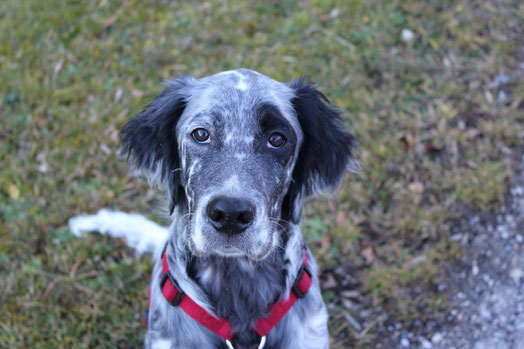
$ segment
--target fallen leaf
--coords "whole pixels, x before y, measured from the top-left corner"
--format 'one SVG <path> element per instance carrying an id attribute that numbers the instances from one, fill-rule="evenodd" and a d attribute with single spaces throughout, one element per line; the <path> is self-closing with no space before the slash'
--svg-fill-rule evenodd
<path id="1" fill-rule="evenodd" d="M 341 294 L 343 297 L 350 298 L 357 298 L 361 296 L 359 292 L 355 290 L 344 290 L 346 291 L 342 291 Z"/>
<path id="2" fill-rule="evenodd" d="M 64 62 L 64 60 L 62 57 L 55 65 L 53 71 L 53 76 L 55 76 L 56 77 L 61 70 L 63 66 Z"/>
<path id="3" fill-rule="evenodd" d="M 418 256 L 413 258 L 407 262 L 407 265 L 412 266 L 413 266 L 426 262 L 427 258 L 426 255 L 420 255 Z"/>
<path id="4" fill-rule="evenodd" d="M 353 302 L 351 300 L 342 298 L 341 301 L 344 307 L 349 310 L 352 310 L 357 308 L 356 304 Z"/>
<path id="5" fill-rule="evenodd" d="M 324 289 L 335 288 L 337 285 L 336 279 L 334 278 L 332 274 L 327 274 L 327 278 L 326 280 L 322 282 L 322 288 Z"/>
<path id="6" fill-rule="evenodd" d="M 407 132 L 400 138 L 400 141 L 402 145 L 403 150 L 406 151 L 414 144 L 415 139 L 413 135 L 411 133 Z"/>
<path id="7" fill-rule="evenodd" d="M 115 103 L 118 102 L 121 98 L 123 94 L 123 90 L 122 88 L 118 88 L 115 93 L 114 99 Z"/>
<path id="8" fill-rule="evenodd" d="M 330 247 L 331 243 L 329 236 L 324 236 L 326 237 L 322 238 L 321 243 L 321 247 L 322 249 L 326 249 Z"/>
<path id="9" fill-rule="evenodd" d="M 441 151 L 442 151 L 443 148 L 431 142 L 426 144 L 425 149 L 426 152 L 431 154 L 435 154 Z"/>
<path id="10" fill-rule="evenodd" d="M 473 139 L 475 138 L 481 133 L 479 129 L 473 128 L 466 130 L 466 135 L 468 138 L 469 139 Z"/>
<path id="11" fill-rule="evenodd" d="M 109 18 L 104 22 L 104 27 L 107 28 L 114 24 L 116 22 L 117 18 L 118 17 L 114 16 Z"/>
<path id="12" fill-rule="evenodd" d="M 410 191 L 414 193 L 419 195 L 423 193 L 424 189 L 424 184 L 420 182 L 413 182 L 408 185 Z"/>
<path id="13" fill-rule="evenodd" d="M 369 265 L 370 264 L 374 261 L 374 253 L 372 247 L 367 247 L 362 250 L 361 254 Z"/>
<path id="14" fill-rule="evenodd" d="M 20 195 L 19 189 L 13 184 L 11 183 L 9 183 L 7 187 L 8 195 L 9 193 L 10 198 L 14 200 L 18 200 Z"/>
<path id="15" fill-rule="evenodd" d="M 144 95 L 144 91 L 143 91 L 136 89 L 132 89 L 131 91 L 131 95 L 136 98 L 142 98 Z"/>
<path id="16" fill-rule="evenodd" d="M 343 224 L 346 221 L 347 217 L 345 213 L 341 211 L 337 213 L 335 221 L 336 221 L 336 225 L 339 226 Z"/>

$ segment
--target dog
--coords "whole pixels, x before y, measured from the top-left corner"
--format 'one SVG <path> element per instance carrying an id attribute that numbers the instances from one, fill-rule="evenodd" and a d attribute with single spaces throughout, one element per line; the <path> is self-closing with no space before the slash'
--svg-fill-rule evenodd
<path id="1" fill-rule="evenodd" d="M 251 70 L 237 69 L 198 79 L 185 75 L 169 81 L 165 89 L 146 106 L 144 111 L 129 121 L 121 130 L 121 149 L 135 166 L 165 189 L 172 221 L 166 246 L 161 258 L 156 260 L 152 275 L 145 347 L 153 349 L 169 348 L 186 349 L 218 348 L 315 349 L 329 348 L 328 317 L 317 277 L 317 266 L 301 235 L 300 224 L 303 202 L 311 194 L 336 188 L 347 169 L 354 163 L 355 137 L 344 128 L 340 118 L 341 114 L 315 86 L 303 79 L 282 83 Z"/>

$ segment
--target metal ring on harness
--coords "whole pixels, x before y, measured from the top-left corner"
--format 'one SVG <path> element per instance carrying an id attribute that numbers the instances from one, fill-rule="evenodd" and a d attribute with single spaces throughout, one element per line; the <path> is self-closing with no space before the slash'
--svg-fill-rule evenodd
<path id="1" fill-rule="evenodd" d="M 257 348 L 258 349 L 263 349 L 264 345 L 265 347 L 266 340 L 266 336 L 262 336 L 261 339 L 260 343 Z M 227 345 L 228 349 L 235 349 L 232 344 L 229 340 L 225 340 Z"/>

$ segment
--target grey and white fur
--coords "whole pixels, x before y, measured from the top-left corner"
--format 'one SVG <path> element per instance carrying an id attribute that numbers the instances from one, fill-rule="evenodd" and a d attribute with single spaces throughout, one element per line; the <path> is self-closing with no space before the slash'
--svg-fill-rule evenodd
<path id="1" fill-rule="evenodd" d="M 353 162 L 355 138 L 342 127 L 340 114 L 314 86 L 301 79 L 288 83 L 281 83 L 252 70 L 238 69 L 199 79 L 185 76 L 169 81 L 165 90 L 123 128 L 121 135 L 122 149 L 137 166 L 166 189 L 173 221 L 170 227 L 166 252 L 171 272 L 185 293 L 212 314 L 229 320 L 235 335 L 232 344 L 236 349 L 257 347 L 260 339 L 253 329 L 255 319 L 268 316 L 271 305 L 288 296 L 302 261 L 304 243 L 299 226 L 304 198 L 316 192 L 336 188 L 345 171 Z M 161 261 L 157 258 L 152 277 L 151 301 L 145 347 L 153 349 L 174 348 L 178 349 L 227 348 L 225 341 L 190 317 L 181 308 L 171 306 L 160 292 Z M 265 349 L 286 348 L 329 348 L 327 313 L 321 295 L 314 258 L 308 249 L 308 260 L 313 276 L 313 284 L 305 298 L 299 299 L 287 314 L 268 335 Z"/>

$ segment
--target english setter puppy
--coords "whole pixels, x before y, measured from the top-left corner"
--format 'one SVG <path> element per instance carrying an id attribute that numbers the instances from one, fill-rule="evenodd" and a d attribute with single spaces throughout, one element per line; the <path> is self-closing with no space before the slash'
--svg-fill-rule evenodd
<path id="1" fill-rule="evenodd" d="M 302 80 L 282 83 L 251 70 L 237 69 L 199 79 L 183 76 L 169 81 L 165 90 L 152 100 L 145 110 L 127 123 L 121 133 L 122 148 L 136 166 L 158 181 L 166 190 L 170 209 L 173 219 L 162 258 L 156 260 L 152 277 L 145 347 L 154 349 L 263 348 L 317 349 L 329 347 L 326 307 L 323 302 L 317 276 L 317 265 L 305 244 L 299 227 L 304 199 L 315 192 L 336 188 L 344 173 L 353 160 L 355 138 L 342 127 L 340 114 L 314 86 Z"/>

